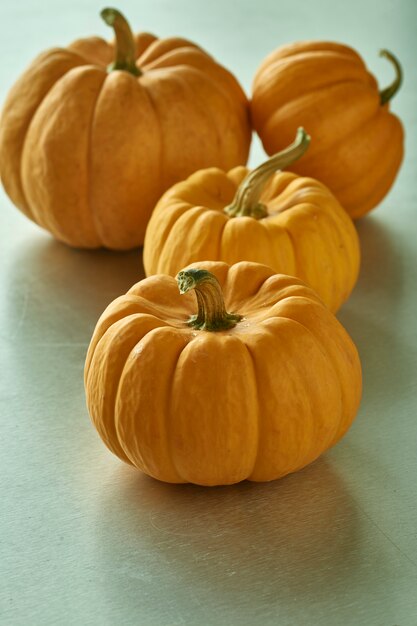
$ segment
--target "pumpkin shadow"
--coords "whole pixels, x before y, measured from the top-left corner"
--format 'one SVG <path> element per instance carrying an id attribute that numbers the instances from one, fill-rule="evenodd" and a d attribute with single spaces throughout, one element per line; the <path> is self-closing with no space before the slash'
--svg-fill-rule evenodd
<path id="1" fill-rule="evenodd" d="M 401 397 L 414 381 L 414 359 L 407 346 L 405 334 L 398 331 L 397 318 L 401 316 L 403 305 L 403 295 L 406 288 L 405 279 L 406 275 L 405 260 L 407 253 L 397 234 L 373 217 L 368 217 L 358 222 L 358 230 L 361 241 L 362 255 L 362 264 L 359 279 L 352 296 L 337 316 L 349 333 L 357 346 L 361 359 L 363 371 L 363 398 L 361 412 L 369 416 L 374 415 L 376 419 L 386 412 L 386 402 L 389 397 L 390 405 L 395 406 L 396 399 Z"/>
<path id="2" fill-rule="evenodd" d="M 5 305 L 2 309 L 2 321 L 0 332 L 2 336 L 3 356 L 8 364 L 7 374 L 19 381 L 19 389 L 24 388 L 29 410 L 44 424 L 48 423 L 55 433 L 57 427 L 66 428 L 65 438 L 79 449 L 81 445 L 87 449 L 89 444 L 83 378 L 85 356 L 96 322 L 106 306 L 116 297 L 127 291 L 130 286 L 144 276 L 139 250 L 126 253 L 113 253 L 105 250 L 87 251 L 72 249 L 41 233 L 26 239 L 8 268 L 6 289 L 7 293 Z M 33 430 L 33 438 L 37 431 L 37 425 Z M 79 422 L 75 422 L 75 416 L 79 416 Z"/>
<path id="3" fill-rule="evenodd" d="M 200 596 L 196 608 L 201 607 L 201 595 L 205 606 L 210 607 L 210 615 L 219 602 L 223 606 L 237 606 L 244 590 L 246 607 L 269 603 L 278 604 L 289 600 L 296 593 L 303 593 L 306 602 L 323 600 L 331 594 L 334 586 L 351 588 L 360 556 L 357 508 L 343 480 L 328 461 L 320 459 L 302 471 L 271 483 L 242 483 L 228 487 L 204 488 L 191 485 L 168 485 L 139 474 L 131 468 L 123 466 L 112 479 L 117 485 L 109 488 L 98 513 L 96 547 L 102 558 L 104 575 L 105 595 L 111 594 L 129 605 L 131 611 L 143 609 L 144 599 L 138 591 L 134 595 L 113 573 L 120 567 L 132 578 L 158 579 L 156 587 L 164 589 L 164 597 L 169 605 L 170 598 L 189 603 Z"/>
<path id="4" fill-rule="evenodd" d="M 3 332 L 7 336 L 12 336 L 25 342 L 30 341 L 32 346 L 49 346 L 75 343 L 88 345 L 95 324 L 106 306 L 115 298 L 124 293 L 136 282 L 144 277 L 141 256 L 138 250 L 122 253 L 103 250 L 89 251 L 71 248 L 41 234 L 24 246 L 14 265 L 9 268 L 8 298 L 8 312 Z"/>
<path id="5" fill-rule="evenodd" d="M 343 307 L 342 313 L 349 304 L 355 307 L 365 308 L 375 312 L 379 310 L 386 304 L 392 312 L 404 288 L 404 246 L 394 229 L 374 216 L 367 216 L 356 223 L 357 231 L 359 236 L 361 249 L 361 266 L 358 281 L 353 293 L 347 304 Z"/>

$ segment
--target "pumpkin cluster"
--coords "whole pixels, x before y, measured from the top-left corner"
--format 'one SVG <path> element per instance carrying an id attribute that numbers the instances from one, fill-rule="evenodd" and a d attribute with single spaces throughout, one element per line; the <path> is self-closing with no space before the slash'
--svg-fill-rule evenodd
<path id="1" fill-rule="evenodd" d="M 339 43 L 310 41 L 281 46 L 264 60 L 255 74 L 250 102 L 236 78 L 198 45 L 178 37 L 160 39 L 149 33 L 134 34 L 122 13 L 109 7 L 100 14 L 116 35 L 113 43 L 94 36 L 40 54 L 11 90 L 0 118 L 0 177 L 7 194 L 23 213 L 62 242 L 75 247 L 125 250 L 142 245 L 146 277 L 108 306 L 95 327 L 84 368 L 87 405 L 94 424 L 107 447 L 121 459 L 163 482 L 215 485 L 276 479 L 308 465 L 343 436 L 357 413 L 361 395 L 361 367 L 356 347 L 333 313 L 349 298 L 359 274 L 360 248 L 354 221 L 378 205 L 394 183 L 403 157 L 403 129 L 400 121 L 390 110 L 390 101 L 402 84 L 402 69 L 396 57 L 385 49 L 381 53 L 395 68 L 395 80 L 382 90 L 356 51 Z M 251 171 L 246 166 L 253 129 L 258 133 L 269 159 Z"/>

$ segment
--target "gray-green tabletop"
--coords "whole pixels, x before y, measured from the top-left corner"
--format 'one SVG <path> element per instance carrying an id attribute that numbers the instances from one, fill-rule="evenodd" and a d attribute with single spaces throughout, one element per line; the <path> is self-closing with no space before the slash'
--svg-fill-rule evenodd
<path id="1" fill-rule="evenodd" d="M 417 212 L 416 175 L 417 87 L 416 2 L 394 0 L 335 2 L 331 0 L 312 2 L 157 0 L 145 3 L 126 0 L 120 6 L 134 27 L 164 36 L 178 34 L 197 41 L 236 74 L 248 92 L 255 69 L 266 54 L 283 42 L 309 38 L 338 40 L 357 47 L 383 86 L 393 77 L 389 64 L 377 56 L 382 46 L 395 52 L 404 64 L 405 84 L 392 105 L 404 122 L 407 140 L 405 161 L 393 190 L 378 209 L 358 224 L 363 256 L 359 283 L 338 316 L 357 343 L 364 369 L 364 396 L 357 420 L 343 441 L 304 471 L 271 484 L 249 484 L 211 489 L 160 484 L 123 465 L 106 450 L 89 421 L 85 406 L 82 375 L 85 353 L 95 322 L 106 305 L 144 275 L 139 251 L 124 254 L 74 251 L 56 242 L 20 214 L 1 191 L 0 232 L 0 378 L 1 434 L 0 624 L 8 625 L 247 625 L 415 626 L 417 622 L 417 323 Z M 98 17 L 100 2 L 69 0 L 5 0 L 2 5 L 0 99 L 38 51 L 89 34 L 110 35 Z M 254 141 L 250 163 L 258 164 L 264 156 L 258 141 Z"/>

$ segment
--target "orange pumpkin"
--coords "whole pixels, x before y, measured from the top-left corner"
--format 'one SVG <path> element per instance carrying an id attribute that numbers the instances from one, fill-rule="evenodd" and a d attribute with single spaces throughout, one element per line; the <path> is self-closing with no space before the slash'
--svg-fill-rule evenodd
<path id="1" fill-rule="evenodd" d="M 55 48 L 40 55 L 12 88 L 4 107 L 0 124 L 0 148 L 1 180 L 12 201 L 31 219 L 48 230 L 58 239 L 76 247 L 126 249 L 142 244 L 148 219 L 157 200 L 168 187 L 197 169 L 213 165 L 227 168 L 246 162 L 251 136 L 247 99 L 235 78 L 200 48 L 187 40 L 178 38 L 159 39 L 148 33 L 141 33 L 134 37 L 126 20 L 115 9 L 105 9 L 102 13 L 104 20 L 115 29 L 116 46 L 97 37 L 80 39 L 66 48 Z"/>
<path id="2" fill-rule="evenodd" d="M 342 437 L 355 417 L 361 396 L 361 366 L 355 346 L 341 325 L 310 288 L 297 279 L 282 275 L 261 264 L 242 262 L 232 266 L 219 262 L 205 262 L 181 271 L 176 279 L 166 275 L 156 275 L 143 280 L 108 306 L 96 326 L 87 355 L 85 377 L 87 403 L 93 423 L 108 448 L 121 459 L 160 480 L 172 483 L 190 482 L 202 485 L 232 484 L 243 480 L 269 481 L 300 469 L 310 463 Z"/>
<path id="3" fill-rule="evenodd" d="M 185 265 L 207 259 L 224 261 L 230 264 L 245 260 L 266 264 L 279 272 L 299 277 L 314 288 L 331 310 L 336 311 L 351 293 L 358 276 L 360 257 L 358 237 L 352 221 L 329 190 L 316 180 L 299 177 L 292 173 L 275 172 L 294 163 L 305 151 L 309 143 L 309 138 L 301 128 L 294 144 L 251 172 L 241 166 L 228 172 L 213 168 L 200 171 L 170 189 L 160 200 L 150 220 L 146 234 L 143 257 L 146 274 L 166 273 L 174 276 Z"/>
<path id="4" fill-rule="evenodd" d="M 293 168 L 298 174 L 317 178 L 327 185 L 352 217 L 358 218 L 374 208 L 385 196 L 394 182 L 403 158 L 403 130 L 401 122 L 390 110 L 390 101 L 401 85 L 402 73 L 398 60 L 385 49 L 380 53 L 394 65 L 396 77 L 392 85 L 380 91 L 373 75 L 369 73 L 361 57 L 353 49 L 341 44 L 316 41 L 307 41 L 280 47 L 266 58 L 257 71 L 253 83 L 251 111 L 254 128 L 259 135 L 268 154 L 274 153 L 284 148 L 300 123 L 307 127 L 315 140 L 312 148 Z"/>

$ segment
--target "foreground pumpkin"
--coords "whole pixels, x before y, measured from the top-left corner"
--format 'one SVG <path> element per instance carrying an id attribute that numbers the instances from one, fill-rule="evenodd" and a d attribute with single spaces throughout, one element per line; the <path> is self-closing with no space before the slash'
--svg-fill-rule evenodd
<path id="1" fill-rule="evenodd" d="M 31 219 L 51 232 L 56 238 L 74 246 L 92 248 L 104 246 L 115 249 L 126 249 L 142 244 L 148 219 L 157 200 L 168 187 L 197 169 L 213 165 L 226 168 L 246 162 L 251 135 L 246 97 L 235 78 L 194 43 L 178 38 L 158 39 L 149 33 L 141 33 L 134 37 L 126 20 L 115 9 L 105 9 L 102 13 L 104 20 L 115 29 L 116 46 L 96 37 L 81 39 L 64 49 L 56 48 L 41 54 L 27 70 L 12 89 L 5 104 L 0 124 L 0 158 L 1 180 L 12 201 Z"/>
<path id="2" fill-rule="evenodd" d="M 297 173 L 317 178 L 330 188 L 353 218 L 358 218 L 374 208 L 385 196 L 393 184 L 403 158 L 403 129 L 400 120 L 390 112 L 390 101 L 401 86 L 402 72 L 398 60 L 386 49 L 380 53 L 394 65 L 396 77 L 392 85 L 380 91 L 373 75 L 369 73 L 361 57 L 353 49 L 341 44 L 316 41 L 306 41 L 280 47 L 266 58 L 257 71 L 254 79 L 251 109 L 253 124 L 268 154 L 272 154 L 284 148 L 300 123 L 306 126 L 314 138 L 314 146 L 293 168 Z"/>
<path id="3" fill-rule="evenodd" d="M 185 181 L 174 186 L 160 200 L 151 218 L 146 235 L 143 258 L 146 274 L 166 273 L 174 276 L 185 265 L 207 259 L 224 261 L 230 264 L 243 260 L 253 261 L 266 264 L 278 272 L 297 276 L 314 288 L 331 310 L 336 311 L 349 296 L 357 280 L 360 257 L 358 237 L 352 221 L 329 190 L 316 180 L 276 171 L 292 164 L 304 153 L 309 143 L 309 138 L 303 129 L 299 129 L 295 143 L 251 172 L 244 167 L 239 167 L 228 172 L 213 168 L 197 172 Z"/>
<path id="4" fill-rule="evenodd" d="M 218 262 L 205 262 L 180 272 L 176 280 L 168 275 L 152 276 L 138 283 L 108 307 L 98 322 L 89 347 L 85 369 L 85 384 L 88 408 L 98 432 L 109 449 L 120 458 L 159 480 L 174 483 L 190 482 L 205 485 L 231 484 L 244 480 L 267 481 L 278 478 L 302 468 L 339 440 L 349 427 L 357 411 L 361 393 L 361 368 L 356 348 L 341 325 L 310 288 L 295 278 L 276 274 L 264 265 L 244 262 L 231 266 Z"/>

